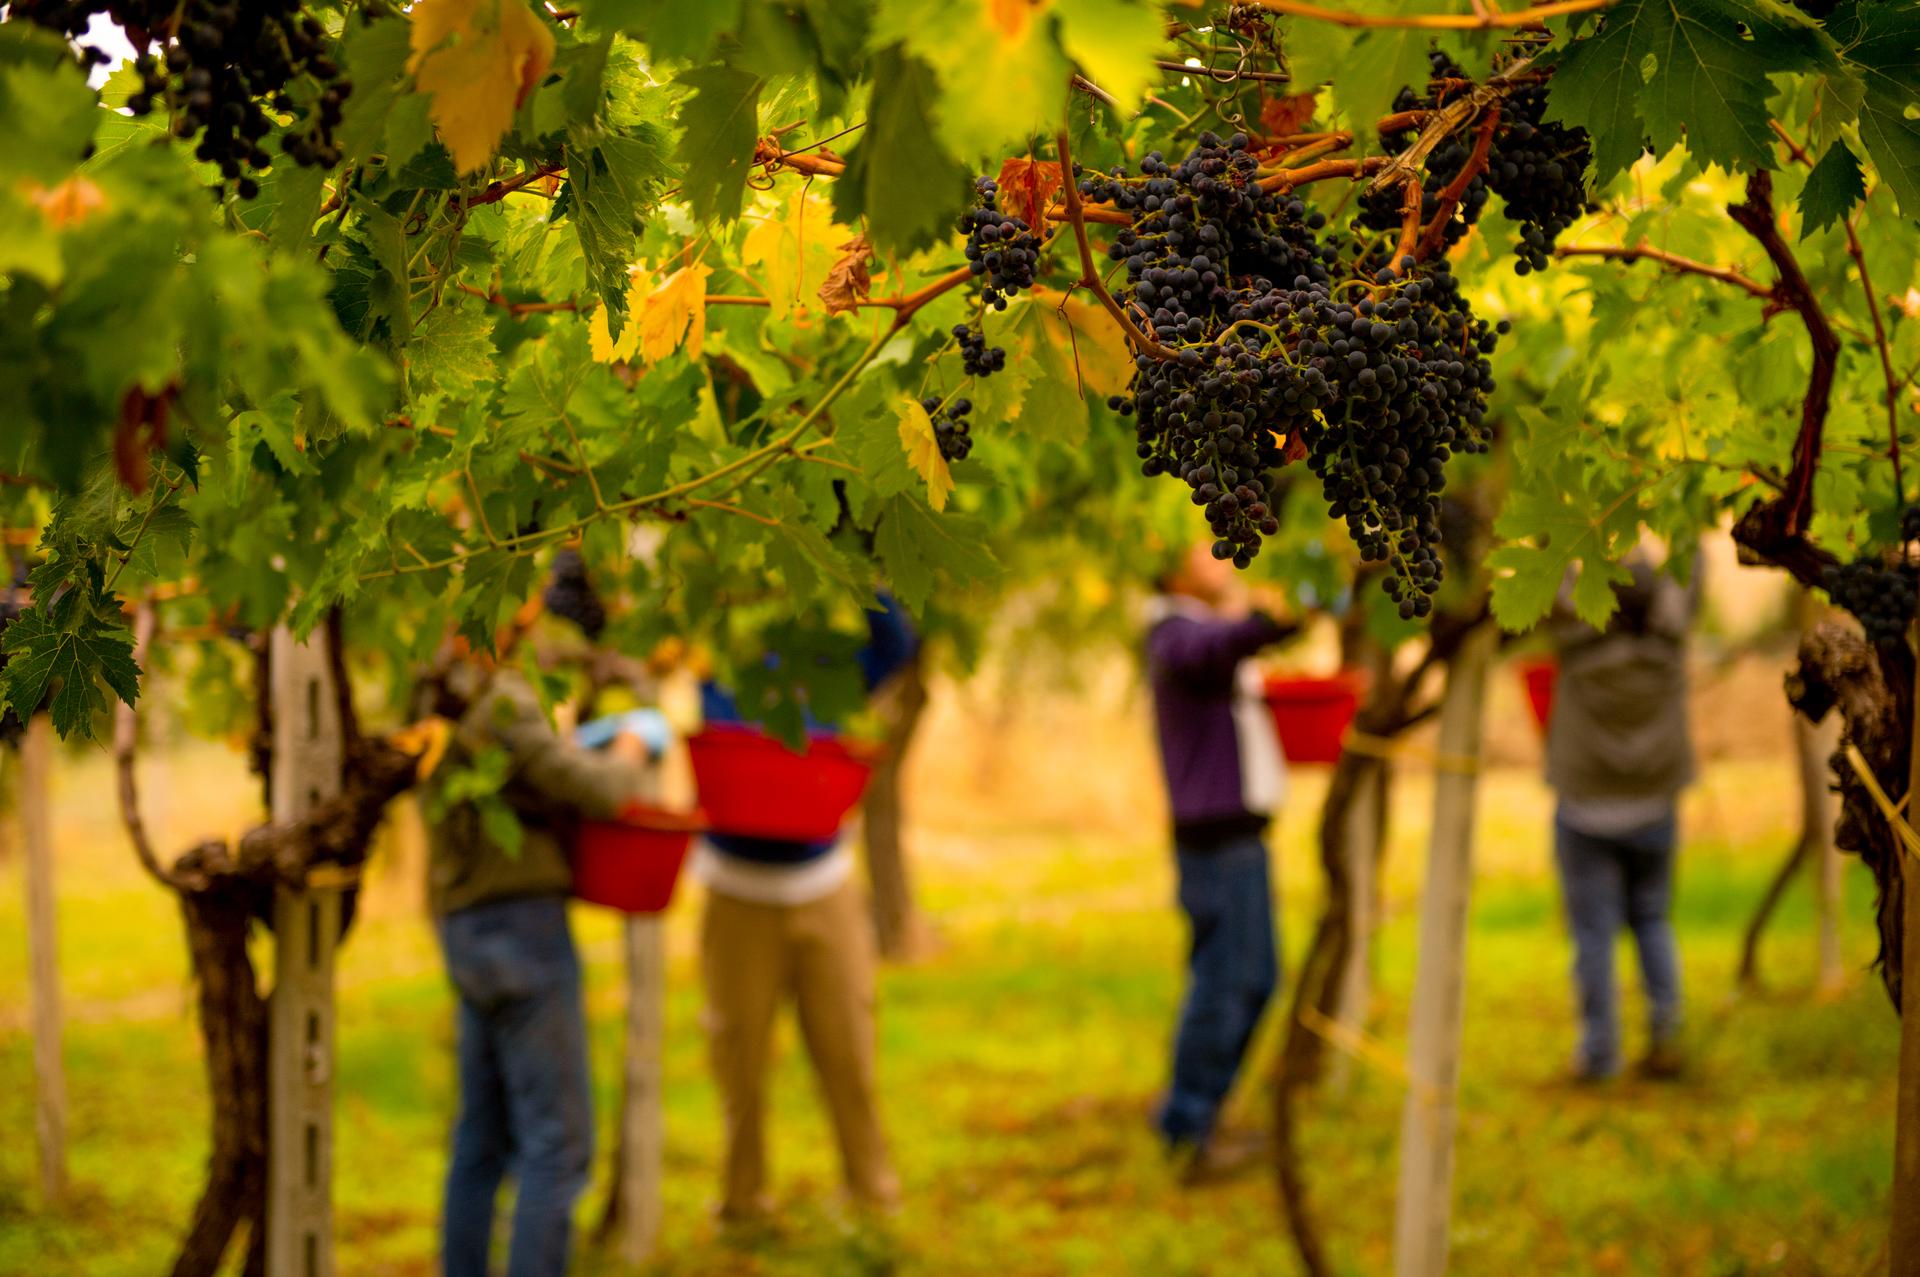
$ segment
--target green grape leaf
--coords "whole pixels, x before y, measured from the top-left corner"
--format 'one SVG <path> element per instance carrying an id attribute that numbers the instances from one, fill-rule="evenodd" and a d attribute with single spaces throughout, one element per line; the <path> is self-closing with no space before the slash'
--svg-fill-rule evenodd
<path id="1" fill-rule="evenodd" d="M 1848 217 L 1851 211 L 1867 195 L 1861 163 L 1845 142 L 1835 142 L 1820 159 L 1809 174 L 1799 197 L 1798 206 L 1802 219 L 1801 239 Z"/>
<path id="2" fill-rule="evenodd" d="M 342 121 L 335 135 L 346 164 L 361 164 L 382 150 L 388 135 L 390 114 L 405 91 L 404 70 L 409 54 L 410 29 L 406 21 L 378 20 L 369 22 L 349 22 L 343 44 L 343 61 L 354 87 L 343 106 Z M 411 153 L 394 162 L 404 163 Z M 427 99 L 420 98 L 423 109 Z"/>
<path id="3" fill-rule="evenodd" d="M 758 135 L 759 98 L 764 82 L 758 75 L 719 64 L 689 70 L 677 80 L 695 91 L 683 104 L 679 117 L 684 130 L 676 158 L 684 169 L 680 187 L 698 221 L 733 221 L 739 216 Z"/>
<path id="4" fill-rule="evenodd" d="M 1830 43 L 1815 22 L 1778 0 L 1625 0 L 1609 8 L 1599 32 L 1571 42 L 1563 52 L 1551 86 L 1550 116 L 1588 129 L 1594 140 L 1593 182 L 1600 185 L 1639 156 L 1643 138 L 1661 152 L 1683 143 L 1698 161 L 1734 172 L 1774 166 L 1767 100 L 1773 91 L 1772 75 L 1838 65 Z"/>
<path id="5" fill-rule="evenodd" d="M 52 182 L 66 175 L 81 159 L 100 116 L 93 92 L 71 63 L 50 67 L 19 65 L 0 68 L 0 117 L 8 121 L 9 141 L 0 160 L 0 173 L 9 180 L 24 179 Z"/>
<path id="6" fill-rule="evenodd" d="M 876 13 L 871 42 L 881 49 L 895 44 L 932 71 L 939 88 L 918 111 L 950 153 L 969 163 L 994 164 L 1010 151 L 1024 150 L 1030 135 L 1051 132 L 1057 125 L 1071 68 L 1052 35 L 1053 27 L 1039 8 L 1022 5 L 953 4 L 945 0 L 884 0 Z M 993 92 L 981 92 L 980 78 L 984 68 L 993 76 Z M 887 83 L 886 76 L 876 68 L 873 79 L 877 98 Z M 877 111 L 869 110 L 869 125 L 877 119 Z"/>
<path id="7" fill-rule="evenodd" d="M 1057 0 L 1052 9 L 1059 23 L 1059 36 L 1066 52 L 1088 77 L 1117 100 L 1122 111 L 1130 113 L 1139 108 L 1148 90 L 1158 81 L 1162 73 L 1152 65 L 1154 57 L 1166 41 L 1164 16 L 1156 5 L 1125 0 Z"/>
<path id="8" fill-rule="evenodd" d="M 985 546 L 983 532 L 973 521 L 957 515 L 936 516 L 918 497 L 902 494 L 886 499 L 875 532 L 875 548 L 883 564 L 890 587 L 908 609 L 917 613 L 932 596 L 936 582 L 963 583 L 988 577 L 998 568 L 994 557 Z"/>
<path id="9" fill-rule="evenodd" d="M 108 708 L 109 700 L 99 689 L 101 680 L 122 701 L 131 706 L 138 699 L 140 671 L 133 658 L 132 636 L 123 626 L 102 620 L 76 589 L 47 606 L 37 606 L 21 614 L 6 628 L 3 645 L 9 660 L 0 675 L 6 702 L 24 719 L 37 710 L 52 689 L 51 713 L 54 726 L 63 737 L 92 738 L 94 713 Z"/>
<path id="10" fill-rule="evenodd" d="M 866 125 L 846 154 L 846 171 L 832 186 L 836 222 L 852 226 L 865 216 L 870 241 L 883 252 L 907 253 L 930 245 L 948 233 L 965 200 L 969 173 L 943 149 L 928 123 L 937 88 L 931 70 L 895 48 L 876 58 Z"/>
<path id="11" fill-rule="evenodd" d="M 1920 6 L 1857 3 L 1842 6 L 1828 22 L 1829 33 L 1841 44 L 1846 67 L 1856 74 L 1863 87 L 1857 123 L 1859 136 L 1882 181 L 1891 189 L 1906 218 L 1920 217 L 1920 51 Z"/>
<path id="12" fill-rule="evenodd" d="M 408 352 L 409 374 L 417 393 L 464 394 L 493 375 L 495 362 L 494 317 L 485 303 L 473 299 L 465 303 L 446 302 L 426 316 L 416 328 Z"/>
<path id="13" fill-rule="evenodd" d="M 719 36 L 738 27 L 743 0 L 637 0 L 583 0 L 581 9 L 585 25 L 596 31 L 620 30 L 643 40 L 657 57 L 695 61 L 707 58 Z"/>

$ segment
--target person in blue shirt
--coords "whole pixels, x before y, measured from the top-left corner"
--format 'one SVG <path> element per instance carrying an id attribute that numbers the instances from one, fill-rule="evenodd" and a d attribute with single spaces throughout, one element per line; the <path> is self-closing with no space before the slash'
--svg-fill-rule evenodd
<path id="1" fill-rule="evenodd" d="M 858 1208 L 886 1212 L 896 1204 L 899 1189 L 879 1120 L 876 1088 L 875 945 L 868 913 L 852 880 L 853 858 L 843 835 L 815 843 L 744 835 L 716 827 L 697 848 L 690 871 L 708 888 L 700 940 L 711 1065 L 722 1096 L 726 1133 L 720 1216 L 727 1223 L 749 1222 L 766 1215 L 765 1093 L 776 1013 L 790 999 L 835 1129 L 847 1190 Z M 919 642 L 899 603 L 884 595 L 867 615 L 869 639 L 857 658 L 866 690 L 875 691 L 910 661 Z M 751 722 L 728 689 L 710 681 L 702 690 L 703 709 L 708 724 Z M 809 730 L 825 728 L 808 714 Z"/>

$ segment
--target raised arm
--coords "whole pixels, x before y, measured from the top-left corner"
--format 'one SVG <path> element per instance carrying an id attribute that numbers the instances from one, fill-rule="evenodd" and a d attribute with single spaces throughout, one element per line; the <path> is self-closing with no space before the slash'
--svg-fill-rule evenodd
<path id="1" fill-rule="evenodd" d="M 1198 682 L 1230 682 L 1239 663 L 1264 647 L 1280 641 L 1293 632 L 1294 627 L 1257 612 L 1245 619 L 1229 621 L 1180 616 L 1171 617 L 1156 625 L 1148 637 L 1149 662 L 1183 679 Z"/>

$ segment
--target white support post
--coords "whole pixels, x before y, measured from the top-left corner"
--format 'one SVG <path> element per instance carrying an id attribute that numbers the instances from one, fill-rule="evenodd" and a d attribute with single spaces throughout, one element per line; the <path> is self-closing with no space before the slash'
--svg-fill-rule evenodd
<path id="1" fill-rule="evenodd" d="M 1487 675 L 1498 637 L 1495 627 L 1485 624 L 1467 637 L 1450 663 L 1440 718 L 1435 801 L 1427 878 L 1421 905 L 1418 959 L 1410 1025 L 1409 1089 L 1403 1108 L 1394 1252 L 1396 1277 L 1442 1277 L 1448 1261 L 1460 1045 L 1464 1007 L 1464 965 L 1475 813 Z"/>
<path id="2" fill-rule="evenodd" d="M 662 1196 L 664 1127 L 663 1079 L 664 1071 L 666 960 L 663 914 L 627 916 L 623 929 L 628 998 L 623 1049 L 624 1082 L 620 1137 L 619 1214 L 622 1222 L 621 1259 L 631 1271 L 644 1267 L 655 1256 L 663 1214 Z M 657 800 L 665 787 L 658 770 L 651 772 L 647 798 Z"/>
<path id="3" fill-rule="evenodd" d="M 62 1020 L 58 974 L 54 870 L 50 826 L 50 789 L 54 734 L 48 716 L 41 714 L 30 718 L 20 747 L 21 777 L 19 800 L 25 855 L 26 926 L 30 965 L 32 1054 L 35 1083 L 35 1125 L 43 1200 L 50 1206 L 59 1203 L 66 1193 L 67 1102 L 62 1050 Z"/>
<path id="4" fill-rule="evenodd" d="M 1838 748 L 1841 718 L 1835 710 L 1817 727 L 1796 713 L 1792 717 L 1808 835 L 1814 839 L 1815 860 L 1813 865 L 1818 931 L 1817 990 L 1832 994 L 1846 983 L 1839 936 L 1842 857 L 1834 843 L 1837 797 L 1832 791 L 1829 761 Z"/>
<path id="5" fill-rule="evenodd" d="M 1364 765 L 1357 775 L 1346 816 L 1344 836 L 1350 886 L 1347 923 L 1349 940 L 1346 958 L 1337 981 L 1335 1022 L 1355 1034 L 1365 1030 L 1371 993 L 1372 937 L 1376 918 L 1377 896 L 1375 870 L 1380 838 L 1379 788 L 1384 782 L 1384 762 Z M 1354 1059 L 1348 1051 L 1335 1052 L 1329 1066 L 1328 1085 L 1331 1094 L 1345 1094 L 1351 1083 Z"/>
<path id="6" fill-rule="evenodd" d="M 306 890 L 278 889 L 274 903 L 275 980 L 270 1002 L 267 1269 L 269 1277 L 332 1277 L 332 1066 L 334 1046 L 334 963 L 341 916 L 341 890 L 309 886 Z M 339 792 L 344 743 L 324 631 L 317 631 L 302 645 L 282 626 L 271 638 L 273 757 L 270 791 L 271 817 L 276 821 L 298 820 Z"/>

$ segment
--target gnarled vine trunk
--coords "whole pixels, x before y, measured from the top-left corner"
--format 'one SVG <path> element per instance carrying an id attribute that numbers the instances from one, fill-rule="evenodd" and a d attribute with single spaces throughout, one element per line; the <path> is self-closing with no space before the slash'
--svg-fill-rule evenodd
<path id="1" fill-rule="evenodd" d="M 266 1231 L 268 1010 L 257 984 L 246 941 L 260 902 L 257 891 L 244 881 L 214 875 L 201 887 L 178 892 L 197 994 L 198 1019 L 205 1055 L 212 1136 L 206 1182 L 171 1271 L 174 1277 L 212 1277 L 236 1234 L 247 1237 L 246 1274 L 264 1273 Z M 203 856 L 207 849 L 195 849 L 176 870 Z"/>

